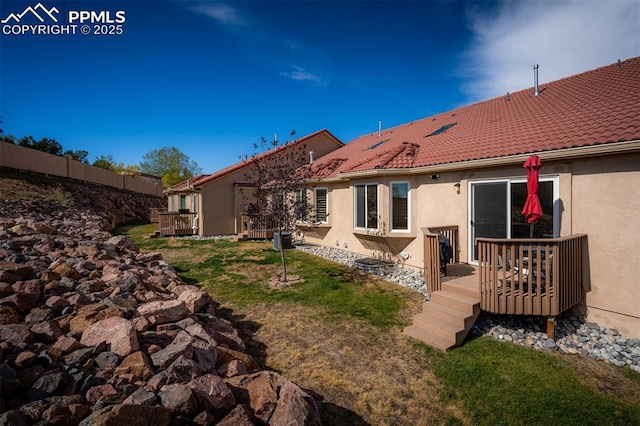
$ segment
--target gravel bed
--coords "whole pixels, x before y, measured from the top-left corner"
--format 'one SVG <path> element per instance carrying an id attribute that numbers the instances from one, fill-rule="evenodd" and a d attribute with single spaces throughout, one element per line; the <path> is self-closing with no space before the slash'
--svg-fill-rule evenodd
<path id="1" fill-rule="evenodd" d="M 188 235 L 186 236 L 180 236 L 170 237 L 172 238 L 188 240 L 235 240 L 236 236 L 234 235 L 220 235 L 210 236 L 192 235 Z"/>
<path id="2" fill-rule="evenodd" d="M 640 373 L 640 339 L 629 338 L 620 334 L 617 330 L 603 327 L 595 323 L 564 313 L 556 318 L 555 333 L 555 340 L 547 339 L 546 330 L 546 317 L 495 315 L 482 312 L 470 333 L 491 337 L 498 340 L 542 350 L 552 350 L 574 355 L 580 355 L 600 360 L 619 366 L 627 366 Z M 426 296 L 426 288 L 422 271 L 397 265 L 392 265 L 387 267 L 366 271 L 377 275 L 388 281 L 421 293 Z M 364 256 L 334 248 L 310 245 L 298 245 L 297 249 L 355 268 L 359 267 L 355 260 L 364 258 Z"/>

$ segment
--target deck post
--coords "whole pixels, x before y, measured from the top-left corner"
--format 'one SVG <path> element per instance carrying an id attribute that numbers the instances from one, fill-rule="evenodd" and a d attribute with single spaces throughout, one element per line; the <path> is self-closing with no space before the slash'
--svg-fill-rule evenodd
<path id="1" fill-rule="evenodd" d="M 549 316 L 547 319 L 547 338 L 553 340 L 555 340 L 555 331 L 556 317 L 554 316 Z"/>

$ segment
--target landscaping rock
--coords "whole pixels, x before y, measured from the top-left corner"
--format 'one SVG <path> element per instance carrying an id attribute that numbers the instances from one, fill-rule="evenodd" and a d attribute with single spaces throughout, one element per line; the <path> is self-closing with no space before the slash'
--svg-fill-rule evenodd
<path id="1" fill-rule="evenodd" d="M 125 319 L 120 317 L 112 317 L 96 322 L 84 331 L 81 338 L 80 343 L 87 346 L 95 346 L 102 342 L 107 342 L 110 347 L 110 351 L 120 356 L 126 356 L 139 349 L 136 331 L 131 321 Z"/>
<path id="2" fill-rule="evenodd" d="M 131 195 L 115 195 L 101 187 L 89 192 L 83 184 L 75 207 L 65 207 L 50 201 L 33 202 L 8 200 L 0 204 L 0 223 L 12 225 L 0 228 L 0 387 L 0 424 L 127 425 L 211 424 L 217 422 L 239 425 L 267 422 L 278 407 L 279 401 L 290 406 L 298 399 L 298 394 L 288 397 L 279 390 L 289 381 L 274 373 L 261 371 L 253 358 L 245 352 L 245 344 L 232 324 L 216 316 L 215 303 L 207 293 L 192 285 L 185 285 L 159 253 L 140 253 L 131 240 L 122 236 L 114 237 L 105 231 L 123 219 L 148 213 L 149 204 Z M 293 414 L 292 408 L 282 407 L 277 418 L 306 418 L 304 414 Z M 100 202 L 92 202 L 93 192 L 99 195 Z M 245 399 L 239 402 L 235 391 Z M 99 210 L 86 209 L 94 204 Z"/>
<path id="3" fill-rule="evenodd" d="M 269 421 L 269 425 L 274 426 L 299 425 L 321 425 L 320 417 L 317 406 L 314 400 L 297 386 L 291 382 L 287 382 L 280 391 L 278 403 Z"/>

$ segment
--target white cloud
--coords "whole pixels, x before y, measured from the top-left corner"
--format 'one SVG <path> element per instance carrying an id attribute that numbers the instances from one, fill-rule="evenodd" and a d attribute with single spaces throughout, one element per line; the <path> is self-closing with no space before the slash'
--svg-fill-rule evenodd
<path id="1" fill-rule="evenodd" d="M 328 84 L 326 80 L 322 77 L 307 71 L 301 67 L 295 65 L 291 65 L 291 71 L 287 72 L 281 72 L 280 74 L 288 78 L 298 81 L 311 81 L 324 86 Z"/>
<path id="2" fill-rule="evenodd" d="M 507 1 L 500 3 L 497 9 L 489 14 L 476 10 L 468 10 L 469 25 L 474 35 L 470 49 L 464 53 L 460 74 L 467 80 L 461 89 L 468 95 L 468 103 L 486 99 L 527 88 L 533 86 L 533 65 L 539 64 L 539 80 L 541 84 L 636 56 L 640 55 L 640 2 L 635 0 L 589 1 L 564 0 L 559 2 L 551 1 Z"/>
<path id="3" fill-rule="evenodd" d="M 200 13 L 213 18 L 220 23 L 228 27 L 238 27 L 247 25 L 245 21 L 240 16 L 237 10 L 227 4 L 217 3 L 207 3 L 205 4 L 201 4 L 192 8 L 194 12 Z"/>

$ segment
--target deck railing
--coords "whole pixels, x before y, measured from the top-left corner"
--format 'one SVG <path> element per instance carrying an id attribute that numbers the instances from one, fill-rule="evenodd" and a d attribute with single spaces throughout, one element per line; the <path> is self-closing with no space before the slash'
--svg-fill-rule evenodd
<path id="1" fill-rule="evenodd" d="M 167 212 L 167 208 L 157 208 L 153 207 L 155 208 L 150 208 L 150 222 L 153 223 L 158 223 L 159 221 L 158 214 L 161 213 Z"/>
<path id="2" fill-rule="evenodd" d="M 423 228 L 424 238 L 424 257 L 425 271 L 424 271 L 426 287 L 429 294 L 441 290 L 441 270 L 439 236 L 444 235 L 449 240 L 452 250 L 452 257 L 449 264 L 458 263 L 458 249 L 459 233 L 458 226 L 443 226 L 441 227 L 433 227 Z"/>
<path id="3" fill-rule="evenodd" d="M 503 314 L 540 315 L 555 316 L 583 300 L 585 292 L 584 287 L 586 277 L 587 235 L 573 235 L 567 237 L 552 239 L 503 239 L 477 238 L 481 303 L 481 309 L 489 312 Z"/>
<path id="4" fill-rule="evenodd" d="M 277 232 L 277 225 L 275 221 L 272 217 L 263 215 L 253 215 L 242 213 L 241 215 L 242 233 L 246 235 L 248 239 L 272 239 L 274 232 Z"/>
<path id="5" fill-rule="evenodd" d="M 192 235 L 194 232 L 194 220 L 196 216 L 195 212 L 184 213 L 176 212 L 158 212 L 158 223 L 161 236 L 175 236 Z"/>

